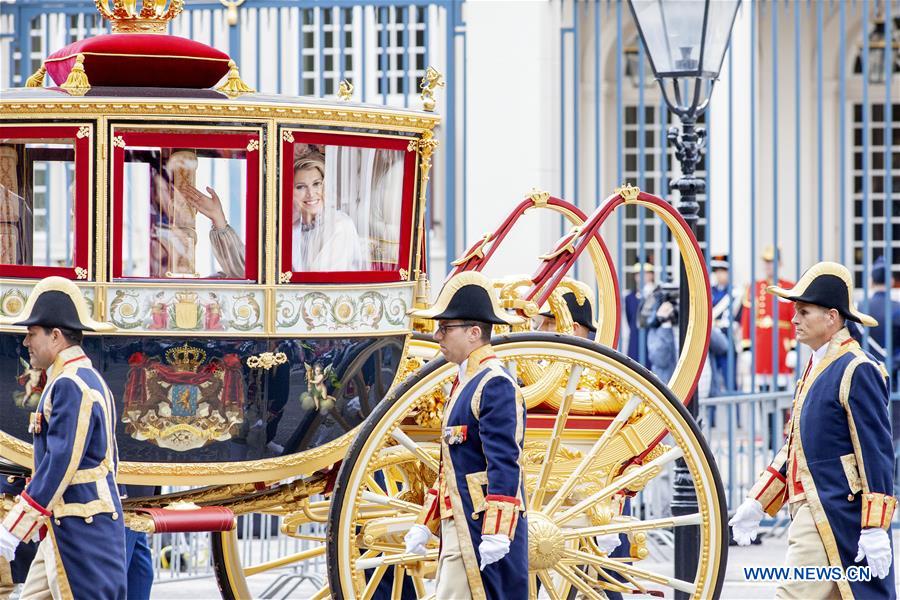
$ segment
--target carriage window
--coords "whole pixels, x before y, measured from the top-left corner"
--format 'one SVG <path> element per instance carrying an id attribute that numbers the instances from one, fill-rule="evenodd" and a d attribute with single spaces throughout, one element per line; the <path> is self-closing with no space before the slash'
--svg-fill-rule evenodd
<path id="1" fill-rule="evenodd" d="M 283 148 L 283 220 L 291 226 L 283 228 L 283 264 L 290 263 L 290 270 L 301 275 L 300 280 L 317 280 L 301 274 L 346 272 L 395 273 L 408 267 L 409 220 L 403 222 L 403 202 L 411 193 L 411 189 L 405 189 L 408 153 L 401 141 L 393 147 L 364 147 L 315 142 L 297 135 L 294 141 Z"/>
<path id="2" fill-rule="evenodd" d="M 205 278 L 220 279 L 255 279 L 255 258 L 256 232 L 255 206 L 257 195 L 255 175 L 250 172 L 259 155 L 258 144 L 248 144 L 246 134 L 183 134 L 139 132 L 122 134 L 124 146 L 118 166 L 121 179 L 119 208 L 124 228 L 120 241 L 120 271 L 116 276 L 127 277 L 173 279 Z M 253 250 L 248 253 L 248 241 L 252 242 Z"/>
<path id="3" fill-rule="evenodd" d="M 75 145 L 72 140 L 0 139 L 0 264 L 45 267 L 73 267 L 75 239 Z"/>

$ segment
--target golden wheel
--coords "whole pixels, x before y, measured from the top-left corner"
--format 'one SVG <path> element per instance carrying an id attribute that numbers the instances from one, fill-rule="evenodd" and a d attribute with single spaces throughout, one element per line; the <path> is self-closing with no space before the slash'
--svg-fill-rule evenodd
<path id="1" fill-rule="evenodd" d="M 618 400 L 614 411 L 601 415 L 579 416 L 570 411 L 574 394 L 568 394 L 556 412 L 528 412 L 525 454 L 530 577 L 529 597 L 566 598 L 577 594 L 585 598 L 604 598 L 607 591 L 646 593 L 684 591 L 697 598 L 717 596 L 723 582 L 727 550 L 726 507 L 720 478 L 709 448 L 683 404 L 648 370 L 615 351 L 580 338 L 544 333 L 523 333 L 495 337 L 494 352 L 511 370 L 526 361 L 567 367 L 572 388 L 586 376 L 600 383 Z M 419 511 L 425 489 L 433 483 L 438 468 L 439 412 L 457 368 L 442 359 L 434 360 L 392 392 L 372 413 L 351 445 L 335 482 L 328 523 L 328 566 L 331 591 L 338 598 L 370 598 L 376 591 L 406 598 L 412 588 L 420 598 L 432 594 L 438 546 L 433 543 L 425 557 L 404 553 L 403 537 Z M 655 483 L 681 457 L 691 474 L 697 498 L 698 511 L 690 515 L 641 517 L 620 512 L 624 499 Z M 665 565 L 649 561 L 647 538 L 683 527 L 695 528 L 700 541 L 700 559 L 694 581 L 679 581 Z M 598 536 L 624 532 L 631 543 L 630 557 L 612 559 L 597 543 Z"/>

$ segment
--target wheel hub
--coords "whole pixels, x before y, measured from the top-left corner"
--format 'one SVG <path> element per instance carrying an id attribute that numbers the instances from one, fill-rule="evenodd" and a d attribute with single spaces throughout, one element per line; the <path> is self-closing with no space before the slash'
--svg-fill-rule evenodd
<path id="1" fill-rule="evenodd" d="M 565 549 L 565 542 L 560 528 L 547 516 L 539 512 L 529 512 L 527 517 L 528 521 L 528 544 L 529 566 L 530 570 L 537 570 L 550 568 L 562 559 Z"/>

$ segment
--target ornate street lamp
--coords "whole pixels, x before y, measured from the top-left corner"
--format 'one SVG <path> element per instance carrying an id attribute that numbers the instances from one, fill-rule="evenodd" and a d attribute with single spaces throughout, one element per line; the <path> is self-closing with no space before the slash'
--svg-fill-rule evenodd
<path id="1" fill-rule="evenodd" d="M 676 125 L 669 129 L 667 139 L 676 148 L 676 157 L 681 167 L 681 176 L 670 185 L 679 191 L 678 210 L 694 233 L 700 209 L 695 197 L 706 190 L 706 182 L 694 174 L 704 148 L 705 130 L 696 126 L 697 119 L 707 107 L 714 83 L 720 72 L 740 0 L 629 0 L 630 7 L 655 75 L 669 109 L 681 120 L 681 131 Z M 699 560 L 699 530 L 697 526 L 675 528 L 675 578 L 693 582 Z M 676 463 L 673 485 L 672 516 L 695 514 L 698 509 L 693 482 L 683 459 Z M 687 306 L 690 301 L 682 262 L 680 305 Z M 697 401 L 694 397 L 687 406 L 694 417 L 698 414 Z M 684 340 L 687 323 L 683 319 L 680 323 L 680 339 Z M 688 598 L 686 593 L 676 591 L 675 598 Z"/>

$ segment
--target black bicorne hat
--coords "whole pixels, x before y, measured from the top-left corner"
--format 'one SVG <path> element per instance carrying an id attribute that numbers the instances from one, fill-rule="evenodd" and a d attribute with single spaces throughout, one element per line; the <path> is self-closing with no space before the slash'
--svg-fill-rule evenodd
<path id="1" fill-rule="evenodd" d="M 845 266 L 832 262 L 820 262 L 808 269 L 794 286 L 789 289 L 773 286 L 767 288 L 768 292 L 785 299 L 795 302 L 803 302 L 837 310 L 844 318 L 861 324 L 865 326 L 874 327 L 878 325 L 876 319 L 857 310 L 853 305 L 852 299 L 853 289 L 851 274 Z"/>
<path id="2" fill-rule="evenodd" d="M 3 320 L 4 323 L 19 326 L 39 326 L 83 331 L 110 332 L 116 330 L 113 325 L 94 320 L 90 315 L 90 311 L 81 291 L 72 281 L 61 277 L 49 277 L 40 281 L 33 289 L 25 306 L 14 322 L 8 318 Z"/>
<path id="3" fill-rule="evenodd" d="M 456 319 L 506 325 L 516 325 L 525 321 L 521 317 L 507 313 L 499 307 L 490 279 L 478 272 L 468 271 L 456 275 L 447 281 L 434 304 L 428 309 L 412 309 L 408 314 L 415 317 L 436 320 L 445 320 Z"/>
<path id="4" fill-rule="evenodd" d="M 596 326 L 593 317 L 593 310 L 591 300 L 586 294 L 581 305 L 579 304 L 575 293 L 571 291 L 562 294 L 574 322 L 580 324 L 588 329 L 591 333 L 596 333 Z M 540 313 L 543 317 L 556 318 L 552 312 L 546 311 Z"/>

